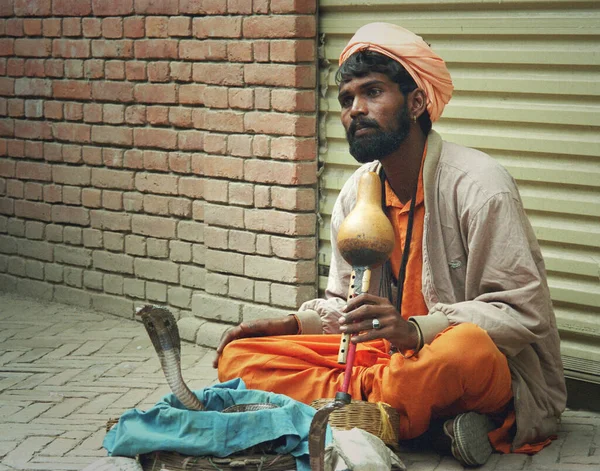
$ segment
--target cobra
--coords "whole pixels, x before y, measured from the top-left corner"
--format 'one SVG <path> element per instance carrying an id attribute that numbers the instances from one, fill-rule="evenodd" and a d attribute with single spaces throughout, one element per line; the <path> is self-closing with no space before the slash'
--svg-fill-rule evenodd
<path id="1" fill-rule="evenodd" d="M 181 341 L 176 321 L 172 313 L 167 308 L 151 305 L 145 305 L 137 311 L 157 353 L 163 373 L 172 392 L 179 401 L 189 410 L 201 411 L 206 409 L 203 404 L 184 382 L 181 370 Z M 311 424 L 309 435 L 309 450 L 311 467 L 312 471 L 324 471 L 324 447 L 327 419 L 331 410 L 317 412 Z M 241 412 L 248 412 L 279 407 L 271 403 L 256 403 L 254 404 L 239 404 L 224 409 L 222 413 Z"/>

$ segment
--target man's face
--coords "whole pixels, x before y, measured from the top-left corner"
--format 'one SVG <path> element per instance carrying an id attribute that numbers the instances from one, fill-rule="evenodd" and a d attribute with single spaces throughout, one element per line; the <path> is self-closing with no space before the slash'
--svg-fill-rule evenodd
<path id="1" fill-rule="evenodd" d="M 389 79 L 385 74 L 375 72 L 363 77 L 357 77 L 341 84 L 338 97 L 342 110 L 341 117 L 350 147 L 350 153 L 358 162 L 363 163 L 383 159 L 398 149 L 408 134 L 410 127 L 410 121 L 406 101 L 397 84 Z"/>

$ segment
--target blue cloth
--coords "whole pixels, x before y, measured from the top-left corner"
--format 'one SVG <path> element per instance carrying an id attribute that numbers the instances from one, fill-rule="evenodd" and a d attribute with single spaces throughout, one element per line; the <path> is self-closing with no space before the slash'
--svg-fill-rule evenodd
<path id="1" fill-rule="evenodd" d="M 310 471 L 308 455 L 308 436 L 311 422 L 316 410 L 312 407 L 294 400 L 284 395 L 255 390 L 247 390 L 242 380 L 239 378 L 194 392 L 206 407 L 205 411 L 188 411 L 173 394 L 166 395 L 154 406 L 145 412 L 135 409 L 126 410 L 117 423 L 106 435 L 103 444 L 110 456 L 133 456 L 158 450 L 175 451 L 186 455 L 223 457 L 266 441 L 283 437 L 282 444 L 274 450 L 280 454 L 293 454 L 299 471 Z M 275 403 L 279 408 L 261 410 L 248 413 L 219 413 L 225 408 L 237 404 L 264 403 Z M 326 444 L 332 441 L 331 429 L 327 427 Z"/>

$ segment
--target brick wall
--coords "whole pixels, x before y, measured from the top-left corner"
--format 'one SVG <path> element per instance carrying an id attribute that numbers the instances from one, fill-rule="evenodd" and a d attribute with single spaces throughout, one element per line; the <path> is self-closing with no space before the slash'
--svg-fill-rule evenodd
<path id="1" fill-rule="evenodd" d="M 214 346 L 224 329 L 238 321 L 287 312 L 315 295 L 316 279 L 316 70 L 315 66 L 316 0 L 2 0 L 0 8 L 0 288 L 36 297 L 94 308 L 129 317 L 144 303 L 167 305 L 179 316 L 183 338 Z"/>

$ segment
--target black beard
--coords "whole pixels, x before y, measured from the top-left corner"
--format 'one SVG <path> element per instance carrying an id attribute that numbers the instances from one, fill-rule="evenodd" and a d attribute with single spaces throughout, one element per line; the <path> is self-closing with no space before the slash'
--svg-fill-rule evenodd
<path id="1" fill-rule="evenodd" d="M 394 130 L 390 131 L 384 131 L 375 120 L 367 118 L 353 120 L 346 133 L 349 144 L 349 153 L 360 163 L 367 163 L 376 160 L 381 160 L 397 150 L 404 141 L 409 133 L 410 127 L 410 119 L 408 115 L 408 111 L 406 103 L 396 116 L 396 126 Z M 358 126 L 372 128 L 376 131 L 360 137 L 354 137 Z"/>

